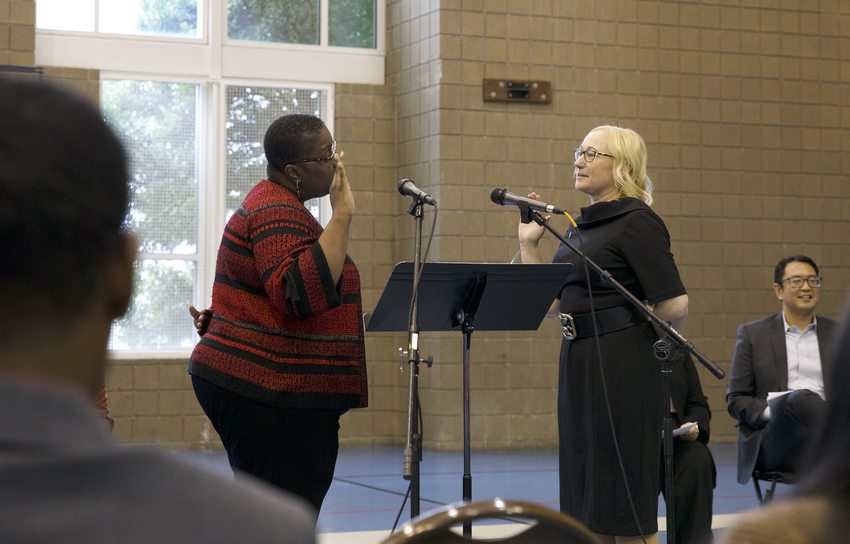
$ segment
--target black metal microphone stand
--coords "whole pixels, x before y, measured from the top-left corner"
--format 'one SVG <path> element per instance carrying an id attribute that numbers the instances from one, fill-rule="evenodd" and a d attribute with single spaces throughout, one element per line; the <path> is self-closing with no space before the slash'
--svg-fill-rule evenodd
<path id="1" fill-rule="evenodd" d="M 419 336 L 418 313 L 418 288 L 422 265 L 421 258 L 421 250 L 423 211 L 423 203 L 421 199 L 415 197 L 409 211 L 415 220 L 413 285 L 411 311 L 408 332 L 408 349 L 410 373 L 409 380 L 408 419 L 408 432 L 404 451 L 403 472 L 403 478 L 410 481 L 410 509 L 411 519 L 417 517 L 420 513 L 420 464 L 422 456 L 422 439 L 419 418 L 420 411 L 418 389 L 420 356 L 418 346 Z"/>
<path id="2" fill-rule="evenodd" d="M 662 339 L 655 343 L 653 347 L 654 354 L 660 362 L 664 386 L 664 414 L 662 433 L 664 451 L 665 485 L 665 494 L 668 540 L 671 544 L 676 544 L 675 535 L 673 506 L 675 501 L 673 489 L 673 452 L 672 419 L 670 415 L 670 398 L 669 376 L 671 372 L 669 360 L 670 350 L 667 338 L 672 339 L 694 357 L 718 379 L 722 379 L 726 374 L 720 367 L 699 352 L 691 342 L 686 339 L 667 322 L 655 315 L 647 306 L 613 278 L 611 274 L 600 267 L 567 239 L 549 226 L 547 220 L 538 212 L 529 207 L 527 203 L 518 203 L 521 213 L 521 219 L 524 224 L 533 221 L 551 233 L 581 259 L 600 276 L 601 280 L 611 286 L 662 331 Z M 663 355 L 666 345 L 666 355 L 663 359 L 658 355 Z"/>
<path id="3" fill-rule="evenodd" d="M 452 321 L 453 327 L 461 326 L 463 342 L 463 392 L 462 396 L 463 408 L 463 459 L 462 496 L 463 501 L 469 503 L 472 499 L 471 453 L 470 390 L 470 356 L 471 336 L 474 331 L 474 320 L 487 283 L 487 276 L 475 276 L 475 277 L 466 294 L 462 307 L 458 309 Z M 462 533 L 464 537 L 471 538 L 472 528 L 472 520 L 465 520 L 463 524 Z"/>
<path id="4" fill-rule="evenodd" d="M 662 438 L 665 480 L 664 481 L 664 492 L 667 528 L 667 541 L 671 544 L 677 544 L 675 524 L 675 496 L 673 482 L 674 474 L 673 457 L 674 453 L 673 430 L 673 421 L 671 413 L 671 397 L 670 379 L 672 372 L 670 359 L 671 353 L 671 347 L 665 336 L 653 344 L 653 354 L 660 363 L 663 385 L 664 415 L 662 427 Z"/>

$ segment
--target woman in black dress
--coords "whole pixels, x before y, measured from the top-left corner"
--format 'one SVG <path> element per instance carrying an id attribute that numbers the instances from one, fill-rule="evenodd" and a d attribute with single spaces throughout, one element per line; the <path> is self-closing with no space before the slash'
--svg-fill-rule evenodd
<path id="1" fill-rule="evenodd" d="M 657 542 L 657 503 L 663 408 L 663 385 L 658 362 L 653 355 L 652 345 L 658 338 L 654 327 L 619 294 L 585 266 L 567 246 L 560 247 L 552 260 L 574 264 L 560 297 L 553 304 L 549 315 L 570 314 L 561 321 L 574 327 L 575 337 L 563 339 L 560 357 L 558 406 L 561 510 L 581 520 L 606 543 L 640 542 L 642 533 L 648 542 Z M 652 182 L 646 174 L 646 145 L 635 131 L 610 125 L 594 128 L 575 151 L 575 188 L 589 196 L 591 202 L 567 233 L 571 242 L 636 296 L 652 306 L 656 315 L 679 328 L 687 315 L 688 298 L 671 253 L 669 234 L 661 218 L 650 209 Z M 523 263 L 545 262 L 537 245 L 545 230 L 534 222 L 518 226 Z M 626 481 L 635 507 L 633 513 L 625 485 Z M 598 325 L 595 330 L 590 312 L 594 311 Z M 622 471 L 616 450 L 618 445 L 622 460 Z M 598 330 L 598 350 L 593 331 Z M 535 192 L 528 196 L 539 199 Z"/>

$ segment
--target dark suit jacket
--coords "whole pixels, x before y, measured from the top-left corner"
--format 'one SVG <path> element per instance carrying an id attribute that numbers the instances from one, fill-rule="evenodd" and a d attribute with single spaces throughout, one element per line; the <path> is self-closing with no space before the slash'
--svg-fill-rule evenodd
<path id="1" fill-rule="evenodd" d="M 767 406 L 767 392 L 785 391 L 788 387 L 788 369 L 784 327 L 782 313 L 747 323 L 739 326 L 731 366 L 727 396 L 727 407 L 730 415 L 738 421 L 739 433 L 738 456 L 738 481 L 743 484 L 749 481 L 758 456 L 762 431 L 767 422 L 759 418 Z M 817 316 L 817 333 L 822 369 L 825 378 L 831 361 L 833 338 L 837 324 L 829 318 Z M 828 395 L 829 385 L 825 379 L 824 385 Z"/>
<path id="2" fill-rule="evenodd" d="M 679 423 L 696 422 L 700 429 L 698 440 L 704 444 L 708 443 L 710 435 L 710 422 L 711 414 L 707 400 L 703 392 L 698 374 L 692 359 L 678 349 L 673 352 L 678 354 L 671 362 L 670 389 L 671 400 L 676 411 Z"/>
<path id="3" fill-rule="evenodd" d="M 696 422 L 699 426 L 699 434 L 696 441 L 675 440 L 673 459 L 673 481 L 675 525 L 678 542 L 709 542 L 711 538 L 711 524 L 713 508 L 713 489 L 716 484 L 716 469 L 712 455 L 707 446 L 710 435 L 710 421 L 711 413 L 694 362 L 691 357 L 685 355 L 681 348 L 676 348 L 671 362 L 670 385 L 670 395 L 676 414 L 677 426 L 686 422 Z M 669 498 L 663 457 L 661 479 L 665 501 Z"/>

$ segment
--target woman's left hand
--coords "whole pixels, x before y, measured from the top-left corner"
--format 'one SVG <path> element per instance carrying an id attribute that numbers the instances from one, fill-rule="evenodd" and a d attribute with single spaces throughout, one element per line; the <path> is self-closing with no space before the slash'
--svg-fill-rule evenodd
<path id="1" fill-rule="evenodd" d="M 189 305 L 189 312 L 193 319 L 196 331 L 200 336 L 204 335 L 209 325 L 212 314 L 212 310 L 208 308 L 200 311 L 196 309 L 193 305 Z"/>

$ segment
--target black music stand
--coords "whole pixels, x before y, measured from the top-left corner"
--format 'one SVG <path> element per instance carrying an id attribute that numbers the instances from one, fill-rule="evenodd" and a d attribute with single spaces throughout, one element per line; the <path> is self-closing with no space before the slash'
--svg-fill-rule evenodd
<path id="1" fill-rule="evenodd" d="M 487 331 L 536 330 L 563 286 L 572 265 L 565 263 L 529 264 L 478 263 L 426 263 L 422 269 L 419 288 L 419 310 L 418 323 L 420 331 L 442 331 L 461 330 L 463 337 L 463 393 L 464 451 L 463 501 L 471 501 L 472 486 L 470 460 L 469 357 L 471 335 L 474 329 Z M 403 262 L 396 265 L 380 299 L 366 325 L 366 332 L 398 332 L 407 330 L 413 281 L 413 262 Z M 418 481 L 411 482 L 411 512 L 419 513 Z M 413 456 L 414 463 L 419 463 L 421 452 L 420 440 L 413 440 L 417 450 Z M 471 534 L 471 523 L 464 522 L 464 535 Z M 418 480 L 418 469 L 412 472 L 412 479 Z M 410 399 L 418 399 L 418 394 L 412 393 Z"/>

